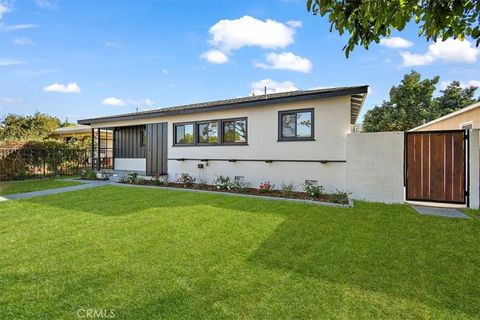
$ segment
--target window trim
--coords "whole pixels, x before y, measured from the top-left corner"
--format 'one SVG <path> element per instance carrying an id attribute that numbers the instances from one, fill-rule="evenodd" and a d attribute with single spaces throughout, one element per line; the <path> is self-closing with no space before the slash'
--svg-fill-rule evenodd
<path id="1" fill-rule="evenodd" d="M 173 145 L 176 146 L 195 146 L 197 137 L 196 136 L 196 123 L 194 122 L 182 122 L 178 123 L 174 123 L 173 126 Z M 187 125 L 193 125 L 193 142 L 191 143 L 177 143 L 177 130 L 176 130 L 178 126 L 184 126 Z"/>
<path id="2" fill-rule="evenodd" d="M 314 108 L 305 108 L 303 109 L 298 109 L 284 110 L 278 111 L 278 138 L 277 142 L 281 142 L 302 141 L 315 141 L 315 117 Z M 303 113 L 304 112 L 311 112 L 311 120 L 312 124 L 311 129 L 311 137 L 283 137 L 282 132 L 282 119 L 283 115 Z M 295 120 L 295 136 L 297 133 L 297 124 Z"/>
<path id="3" fill-rule="evenodd" d="M 199 121 L 195 122 L 194 126 L 196 135 L 196 145 L 203 146 L 212 146 L 219 145 L 221 140 L 222 134 L 221 136 L 220 130 L 222 125 L 222 121 L 220 120 L 208 120 L 204 121 Z M 199 126 L 203 124 L 209 124 L 212 123 L 216 123 L 217 125 L 217 141 L 216 143 L 206 142 L 200 142 L 200 139 Z"/>
<path id="4" fill-rule="evenodd" d="M 248 145 L 248 121 L 247 117 L 241 117 L 237 118 L 221 119 L 221 137 L 222 135 L 221 143 L 224 145 Z M 225 122 L 231 122 L 233 121 L 245 121 L 245 127 L 246 133 L 245 142 L 225 142 L 224 139 L 224 126 Z"/>
<path id="5" fill-rule="evenodd" d="M 234 117 L 236 118 L 212 119 L 204 120 L 173 123 L 173 143 L 172 147 L 191 147 L 195 146 L 199 147 L 208 146 L 241 146 L 248 145 L 248 117 Z M 224 122 L 237 121 L 240 120 L 245 121 L 246 125 L 246 135 L 245 142 L 223 142 L 224 134 Z M 218 143 L 198 143 L 198 124 L 217 122 L 219 126 L 218 129 Z M 193 127 L 194 142 L 190 144 L 176 144 L 176 126 L 187 125 L 192 123 Z"/>

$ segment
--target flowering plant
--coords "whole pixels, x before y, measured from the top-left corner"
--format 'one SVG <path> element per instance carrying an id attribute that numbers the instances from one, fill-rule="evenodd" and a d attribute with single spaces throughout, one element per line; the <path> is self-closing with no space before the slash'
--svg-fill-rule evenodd
<path id="1" fill-rule="evenodd" d="M 267 180 L 267 181 L 260 183 L 259 187 L 259 191 L 263 193 L 266 193 L 272 191 L 274 187 L 275 186 L 271 184 L 270 181 Z"/>
<path id="2" fill-rule="evenodd" d="M 196 178 L 193 177 L 188 174 L 182 174 L 182 176 L 176 181 L 180 184 L 183 184 L 185 188 L 186 187 L 191 187 L 195 184 Z"/>
<path id="3" fill-rule="evenodd" d="M 231 190 L 233 185 L 232 181 L 231 181 L 229 176 L 225 176 L 219 175 L 213 182 L 217 190 Z"/>

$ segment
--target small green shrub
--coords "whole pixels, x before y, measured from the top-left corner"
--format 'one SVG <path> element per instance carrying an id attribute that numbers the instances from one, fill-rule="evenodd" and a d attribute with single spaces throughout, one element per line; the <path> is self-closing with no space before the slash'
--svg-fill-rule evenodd
<path id="1" fill-rule="evenodd" d="M 250 187 L 250 183 L 246 182 L 243 177 L 237 177 L 233 182 L 233 188 L 237 191 L 241 193 L 243 193 L 247 192 L 248 188 Z"/>
<path id="2" fill-rule="evenodd" d="M 125 182 L 133 184 L 137 183 L 138 179 L 138 173 L 136 172 L 132 172 L 128 174 L 125 180 Z"/>
<path id="3" fill-rule="evenodd" d="M 196 179 L 188 174 L 182 174 L 180 178 L 177 179 L 177 183 L 182 184 L 183 184 L 184 187 L 188 187 L 189 188 L 194 186 Z"/>
<path id="4" fill-rule="evenodd" d="M 282 195 L 285 197 L 291 197 L 295 194 L 296 188 L 296 187 L 293 181 L 288 182 L 282 181 L 281 190 Z"/>
<path id="5" fill-rule="evenodd" d="M 316 185 L 312 183 L 305 183 L 304 186 L 304 191 L 309 195 L 312 197 L 317 198 L 324 194 L 324 190 L 323 186 Z"/>
<path id="6" fill-rule="evenodd" d="M 164 186 L 168 185 L 168 180 L 166 176 L 164 176 L 157 174 L 159 175 L 157 175 L 151 179 L 152 183 L 155 185 L 160 186 Z"/>
<path id="7" fill-rule="evenodd" d="M 219 175 L 213 182 L 214 186 L 219 190 L 231 190 L 233 186 L 233 184 L 229 176 L 225 176 Z"/>
<path id="8" fill-rule="evenodd" d="M 348 199 L 349 193 L 344 192 L 337 189 L 335 193 L 330 194 L 330 201 L 334 203 L 344 204 L 348 204 Z"/>

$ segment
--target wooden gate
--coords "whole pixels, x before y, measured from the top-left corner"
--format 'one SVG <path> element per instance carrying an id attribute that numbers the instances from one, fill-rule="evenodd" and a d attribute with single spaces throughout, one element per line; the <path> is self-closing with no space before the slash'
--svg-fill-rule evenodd
<path id="1" fill-rule="evenodd" d="M 406 200 L 453 203 L 465 204 L 468 193 L 466 177 L 467 173 L 466 157 L 468 136 L 468 131 L 462 130 L 453 130 L 449 131 L 439 131 L 407 132 L 405 135 L 405 154 Z"/>

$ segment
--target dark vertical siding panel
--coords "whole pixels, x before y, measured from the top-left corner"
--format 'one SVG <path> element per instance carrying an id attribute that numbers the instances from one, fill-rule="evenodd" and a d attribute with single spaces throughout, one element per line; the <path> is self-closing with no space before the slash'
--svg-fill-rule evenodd
<path id="1" fill-rule="evenodd" d="M 167 123 L 156 123 L 152 124 L 146 124 L 147 140 L 146 157 L 147 171 L 147 175 L 166 174 L 166 166 L 167 152 L 166 154 L 167 146 Z"/>

